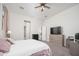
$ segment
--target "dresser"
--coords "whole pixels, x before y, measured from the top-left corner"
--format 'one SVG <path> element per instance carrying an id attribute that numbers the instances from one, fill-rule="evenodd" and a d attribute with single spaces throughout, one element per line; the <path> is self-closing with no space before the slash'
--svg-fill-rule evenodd
<path id="1" fill-rule="evenodd" d="M 64 46 L 64 35 L 57 35 L 53 34 L 49 36 L 49 42 L 52 42 L 52 45 L 59 46 Z"/>
<path id="2" fill-rule="evenodd" d="M 70 42 L 73 42 L 75 40 L 73 39 L 66 39 L 66 48 L 70 48 Z"/>
<path id="3" fill-rule="evenodd" d="M 69 50 L 71 55 L 75 56 L 79 56 L 79 42 L 76 41 L 74 44 L 74 41 L 70 41 L 70 45 Z"/>

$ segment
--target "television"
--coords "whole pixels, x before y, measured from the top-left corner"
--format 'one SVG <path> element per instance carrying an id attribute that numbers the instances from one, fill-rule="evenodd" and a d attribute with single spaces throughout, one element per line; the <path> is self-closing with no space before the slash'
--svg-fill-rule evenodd
<path id="1" fill-rule="evenodd" d="M 38 40 L 39 39 L 39 35 L 37 34 L 32 34 L 32 39 L 34 39 Z"/>
<path id="2" fill-rule="evenodd" d="M 62 34 L 61 31 L 61 26 L 57 27 L 51 27 L 50 30 L 50 34 Z"/>
<path id="3" fill-rule="evenodd" d="M 76 33 L 75 35 L 75 39 L 78 40 L 79 40 L 79 33 Z"/>

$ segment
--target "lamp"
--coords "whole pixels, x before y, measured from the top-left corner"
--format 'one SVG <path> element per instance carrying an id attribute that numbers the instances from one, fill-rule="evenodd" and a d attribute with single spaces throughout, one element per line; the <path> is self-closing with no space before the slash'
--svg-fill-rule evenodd
<path id="1" fill-rule="evenodd" d="M 8 31 L 7 34 L 7 38 L 10 38 L 11 32 L 12 31 Z"/>
<path id="2" fill-rule="evenodd" d="M 41 9 L 41 11 L 44 11 L 44 6 L 42 6 Z"/>

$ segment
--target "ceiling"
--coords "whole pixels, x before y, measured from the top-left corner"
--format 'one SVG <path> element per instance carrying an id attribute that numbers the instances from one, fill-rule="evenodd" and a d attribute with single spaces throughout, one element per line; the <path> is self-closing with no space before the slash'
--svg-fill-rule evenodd
<path id="1" fill-rule="evenodd" d="M 50 7 L 50 9 L 46 9 L 43 12 L 41 12 L 40 8 L 33 8 L 40 5 L 38 3 L 7 3 L 3 5 L 6 5 L 9 10 L 13 12 L 15 12 L 26 16 L 32 17 L 37 19 L 46 19 L 46 18 L 53 17 L 55 15 L 67 9 L 70 8 L 78 4 L 77 3 L 47 3 L 47 6 L 49 6 Z M 24 7 L 22 8 L 22 7 Z M 21 8 L 20 7 L 21 7 Z M 24 8 L 24 9 L 23 9 Z"/>

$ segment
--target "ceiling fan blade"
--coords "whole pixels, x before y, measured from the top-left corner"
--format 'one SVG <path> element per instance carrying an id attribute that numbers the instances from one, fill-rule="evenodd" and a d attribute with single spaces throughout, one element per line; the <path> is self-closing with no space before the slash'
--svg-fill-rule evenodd
<path id="1" fill-rule="evenodd" d="M 37 8 L 42 7 L 40 6 L 36 6 L 38 7 L 34 7 Z"/>
<path id="2" fill-rule="evenodd" d="M 50 7 L 46 6 L 43 7 L 50 9 Z"/>

